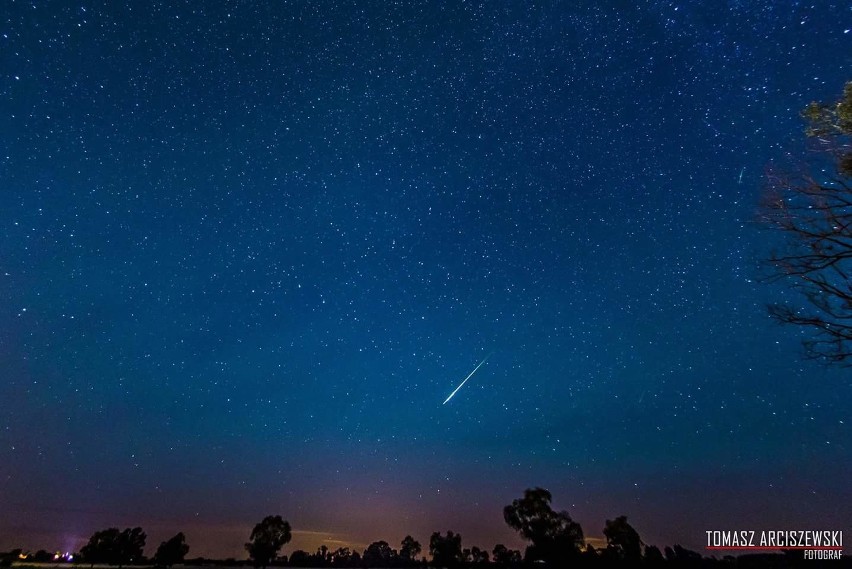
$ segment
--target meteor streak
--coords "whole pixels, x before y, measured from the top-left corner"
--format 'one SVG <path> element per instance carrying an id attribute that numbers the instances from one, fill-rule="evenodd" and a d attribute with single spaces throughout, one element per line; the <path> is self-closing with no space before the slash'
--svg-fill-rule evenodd
<path id="1" fill-rule="evenodd" d="M 459 390 L 476 372 L 490 357 L 494 353 L 493 352 L 487 355 L 470 373 L 452 392 L 442 404 L 443 406 L 452 399 L 452 398 Z"/>

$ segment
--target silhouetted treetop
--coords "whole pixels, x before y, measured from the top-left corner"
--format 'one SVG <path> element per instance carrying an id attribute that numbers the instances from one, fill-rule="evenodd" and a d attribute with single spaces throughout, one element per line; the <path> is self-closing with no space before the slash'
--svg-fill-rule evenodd
<path id="1" fill-rule="evenodd" d="M 364 552 L 362 557 L 364 564 L 368 567 L 390 567 L 396 560 L 398 556 L 397 551 L 391 548 L 386 541 L 378 541 L 370 544 Z"/>
<path id="2" fill-rule="evenodd" d="M 81 548 L 81 555 L 86 562 L 92 564 L 108 564 L 121 566 L 142 559 L 147 534 L 139 527 L 132 529 L 128 528 L 122 531 L 117 528 L 111 528 L 97 532 L 91 536 L 88 543 Z"/>
<path id="3" fill-rule="evenodd" d="M 260 523 L 256 524 L 250 536 L 250 540 L 245 547 L 256 567 L 266 567 L 272 559 L 276 557 L 280 548 L 291 540 L 291 528 L 289 523 L 283 520 L 281 515 L 265 517 Z"/>
<path id="4" fill-rule="evenodd" d="M 445 537 L 438 532 L 434 532 L 430 538 L 429 552 L 432 557 L 432 563 L 439 567 L 453 567 L 462 562 L 462 556 L 461 535 L 448 530 Z"/>
<path id="5" fill-rule="evenodd" d="M 184 534 L 180 532 L 167 541 L 161 543 L 157 550 L 153 559 L 156 565 L 163 567 L 170 567 L 175 564 L 183 562 L 184 559 L 189 550 L 189 546 L 186 544 Z"/>
<path id="6" fill-rule="evenodd" d="M 509 549 L 504 544 L 496 544 L 492 551 L 493 561 L 497 564 L 507 566 L 520 564 L 522 561 L 521 551 Z"/>
<path id="7" fill-rule="evenodd" d="M 541 488 L 526 489 L 523 498 L 514 500 L 512 504 L 504 507 L 504 518 L 508 525 L 519 532 L 524 538 L 532 542 L 527 548 L 525 557 L 527 561 L 543 561 L 549 564 L 563 564 L 576 557 L 584 543 L 584 538 L 581 526 L 572 520 L 567 511 L 555 512 L 550 505 L 552 497 L 550 492 Z"/>
<path id="8" fill-rule="evenodd" d="M 408 534 L 402 541 L 399 554 L 401 559 L 404 561 L 414 561 L 421 552 L 422 550 L 421 544 Z"/>
<path id="9" fill-rule="evenodd" d="M 638 533 L 627 521 L 627 517 L 622 515 L 612 520 L 606 520 L 605 526 L 603 532 L 609 548 L 613 549 L 618 555 L 622 559 L 633 562 L 638 562 L 642 556 L 642 549 L 643 543 Z"/>

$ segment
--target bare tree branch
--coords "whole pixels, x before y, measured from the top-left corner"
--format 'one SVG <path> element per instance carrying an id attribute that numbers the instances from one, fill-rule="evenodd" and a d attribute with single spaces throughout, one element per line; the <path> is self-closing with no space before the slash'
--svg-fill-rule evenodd
<path id="1" fill-rule="evenodd" d="M 766 178 L 766 186 L 760 207 L 759 220 L 764 226 L 779 232 L 784 236 L 784 251 L 771 253 L 766 260 L 768 271 L 766 281 L 785 282 L 805 301 L 801 307 L 779 304 L 768 306 L 769 314 L 781 323 L 807 327 L 813 335 L 803 342 L 807 358 L 852 367 L 852 237 L 852 146 L 848 143 L 852 132 L 852 80 L 845 85 L 843 99 L 834 104 L 812 103 L 801 113 L 808 121 L 807 135 L 816 139 L 811 159 L 797 172 L 768 171 Z M 818 175 L 810 174 L 813 165 L 823 171 Z"/>

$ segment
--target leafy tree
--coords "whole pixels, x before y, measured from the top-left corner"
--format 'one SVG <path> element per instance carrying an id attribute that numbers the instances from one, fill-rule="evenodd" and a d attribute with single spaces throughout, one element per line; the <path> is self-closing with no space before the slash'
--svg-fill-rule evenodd
<path id="1" fill-rule="evenodd" d="M 408 535 L 402 540 L 399 555 L 400 559 L 407 563 L 414 562 L 422 550 L 420 543 L 411 536 Z"/>
<path id="2" fill-rule="evenodd" d="M 312 563 L 312 556 L 304 550 L 294 550 L 289 557 L 289 562 L 291 566 L 300 567 L 309 567 Z"/>
<path id="3" fill-rule="evenodd" d="M 370 544 L 365 551 L 362 558 L 367 567 L 389 567 L 394 563 L 397 558 L 397 554 L 396 550 L 392 549 L 386 541 L 379 541 Z"/>
<path id="4" fill-rule="evenodd" d="M 123 562 L 131 563 L 144 558 L 144 550 L 147 536 L 140 526 L 132 529 L 128 528 L 122 531 L 120 542 L 121 559 L 119 565 Z"/>
<path id="5" fill-rule="evenodd" d="M 92 565 L 96 563 L 115 565 L 121 566 L 134 561 L 142 559 L 146 539 L 146 535 L 140 526 L 132 529 L 128 528 L 122 531 L 117 528 L 111 528 L 97 532 L 91 536 L 90 540 L 81 550 L 81 554 L 84 560 Z"/>
<path id="6" fill-rule="evenodd" d="M 852 81 L 848 81 L 844 87 L 844 93 L 842 99 L 832 104 L 828 104 L 817 102 L 810 103 L 802 112 L 802 116 L 809 122 L 805 132 L 809 137 L 828 137 L 842 135 L 849 135 L 852 131 Z"/>
<path id="7" fill-rule="evenodd" d="M 255 567 L 266 567 L 275 558 L 282 547 L 291 540 L 291 528 L 289 523 L 279 515 L 265 517 L 260 523 L 256 524 L 250 536 L 250 541 L 244 545 L 254 563 Z"/>
<path id="8" fill-rule="evenodd" d="M 184 559 L 189 550 L 189 546 L 186 543 L 184 534 L 180 532 L 167 541 L 161 543 L 156 552 L 154 557 L 154 561 L 157 566 L 166 567 L 170 567 L 175 564 L 183 562 Z"/>
<path id="9" fill-rule="evenodd" d="M 494 563 L 505 566 L 513 565 L 517 565 L 521 563 L 522 559 L 520 552 L 521 551 L 508 549 L 504 544 L 496 544 L 492 551 L 492 554 Z"/>
<path id="10" fill-rule="evenodd" d="M 584 542 L 584 538 L 581 526 L 572 520 L 567 511 L 555 512 L 550 505 L 552 497 L 550 492 L 542 488 L 526 489 L 523 498 L 514 500 L 512 504 L 504 507 L 504 518 L 507 524 L 518 532 L 531 543 L 526 552 L 527 561 L 543 561 L 551 565 L 562 565 L 578 556 L 580 549 Z"/>
<path id="11" fill-rule="evenodd" d="M 87 544 L 81 548 L 81 555 L 84 560 L 92 565 L 97 563 L 100 564 L 113 563 L 117 556 L 118 542 L 120 531 L 118 528 L 109 528 L 109 529 L 96 532 L 90 538 Z"/>
<path id="12" fill-rule="evenodd" d="M 653 545 L 645 546 L 644 553 L 644 557 L 647 564 L 652 565 L 658 565 L 664 562 L 663 556 L 659 548 Z"/>
<path id="13" fill-rule="evenodd" d="M 316 556 L 317 556 L 319 560 L 322 565 L 326 565 L 330 560 L 330 553 L 328 547 L 324 544 L 318 548 Z"/>
<path id="14" fill-rule="evenodd" d="M 482 550 L 476 546 L 474 546 L 470 549 L 469 558 L 470 562 L 474 564 L 487 564 L 489 561 L 489 555 L 487 551 Z"/>
<path id="15" fill-rule="evenodd" d="M 15 560 L 16 562 L 19 558 L 19 556 L 22 552 L 22 549 L 18 548 L 5 553 L 0 553 L 0 567 L 10 567 Z"/>
<path id="16" fill-rule="evenodd" d="M 352 562 L 352 554 L 351 550 L 347 547 L 342 547 L 331 552 L 330 557 L 331 564 L 335 566 L 349 566 Z"/>
<path id="17" fill-rule="evenodd" d="M 602 557 L 597 550 L 590 544 L 586 544 L 585 549 L 581 552 L 580 557 L 584 561 L 587 566 L 595 562 Z"/>
<path id="18" fill-rule="evenodd" d="M 451 531 L 447 531 L 446 536 L 442 536 L 439 532 L 435 532 L 431 535 L 429 549 L 433 564 L 439 567 L 453 567 L 459 564 L 462 560 L 461 534 L 455 534 Z"/>
<path id="19" fill-rule="evenodd" d="M 806 134 L 818 142 L 811 160 L 818 169 L 831 173 L 815 177 L 807 172 L 796 173 L 770 173 L 759 217 L 764 225 L 779 232 L 783 237 L 782 250 L 771 253 L 767 261 L 770 268 L 768 280 L 787 283 L 810 308 L 785 304 L 769 305 L 769 314 L 782 323 L 803 326 L 813 332 L 804 344 L 807 357 L 845 365 L 852 365 L 852 144 L 852 80 L 845 85 L 843 97 L 833 104 L 812 103 L 801 113 L 808 123 Z"/>
<path id="20" fill-rule="evenodd" d="M 619 558 L 634 563 L 638 562 L 641 558 L 643 544 L 638 533 L 627 521 L 627 517 L 622 515 L 613 520 L 606 520 L 605 527 L 603 531 L 605 537 L 609 548 L 613 549 L 617 553 Z"/>

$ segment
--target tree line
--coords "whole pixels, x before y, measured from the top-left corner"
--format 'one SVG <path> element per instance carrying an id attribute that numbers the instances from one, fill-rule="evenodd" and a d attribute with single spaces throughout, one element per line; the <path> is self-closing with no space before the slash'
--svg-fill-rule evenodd
<path id="1" fill-rule="evenodd" d="M 285 557 L 279 552 L 292 538 L 291 525 L 279 515 L 268 516 L 254 526 L 244 547 L 249 560 L 221 562 L 201 559 L 187 560 L 189 547 L 182 532 L 160 544 L 152 558 L 145 558 L 146 533 L 139 527 L 123 529 L 111 528 L 95 532 L 72 561 L 90 564 L 125 565 L 153 564 L 159 567 L 170 567 L 175 564 L 196 565 L 226 564 L 233 565 L 251 564 L 259 569 L 274 566 L 367 568 L 439 567 L 457 569 L 488 566 L 506 569 L 574 567 L 607 567 L 611 565 L 681 566 L 694 567 L 739 564 L 739 560 L 729 556 L 723 559 L 703 558 L 700 554 L 677 545 L 661 549 L 645 543 L 623 515 L 606 521 L 603 531 L 607 546 L 598 549 L 587 544 L 581 526 L 565 511 L 555 511 L 551 506 L 552 494 L 544 488 L 531 488 L 503 509 L 504 521 L 528 543 L 523 553 L 499 543 L 489 551 L 477 547 L 463 548 L 462 536 L 452 531 L 432 533 L 428 543 L 429 560 L 423 556 L 421 543 L 408 534 L 396 550 L 386 541 L 373 542 L 361 553 L 344 546 L 333 550 L 323 545 L 314 553 L 298 550 Z M 798 560 L 795 551 L 781 555 L 746 556 L 752 561 L 751 566 L 785 566 Z M 7 565 L 19 558 L 21 549 L 0 556 L 0 563 Z M 30 561 L 50 561 L 37 558 L 40 552 Z"/>

